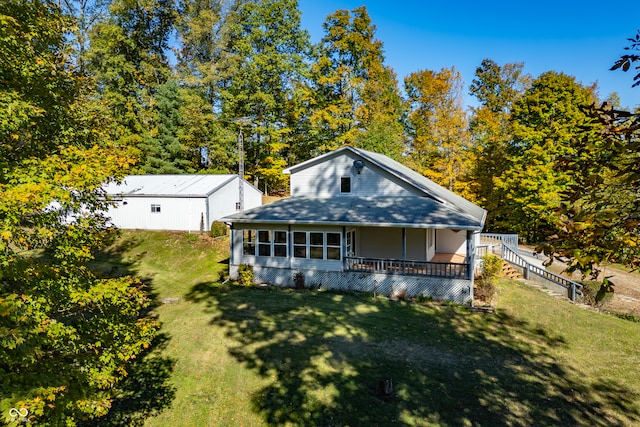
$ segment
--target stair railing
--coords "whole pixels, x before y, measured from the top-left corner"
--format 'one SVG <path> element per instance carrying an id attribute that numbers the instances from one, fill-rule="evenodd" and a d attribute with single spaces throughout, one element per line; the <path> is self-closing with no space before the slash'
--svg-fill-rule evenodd
<path id="1" fill-rule="evenodd" d="M 491 246 L 492 242 L 501 242 L 500 257 L 509 263 L 523 269 L 525 279 L 529 280 L 531 273 L 547 281 L 556 284 L 568 290 L 568 296 L 574 303 L 578 295 L 582 296 L 582 285 L 576 282 L 530 263 L 519 255 L 518 248 L 518 235 L 481 233 L 481 241 L 485 244 L 482 246 Z"/>

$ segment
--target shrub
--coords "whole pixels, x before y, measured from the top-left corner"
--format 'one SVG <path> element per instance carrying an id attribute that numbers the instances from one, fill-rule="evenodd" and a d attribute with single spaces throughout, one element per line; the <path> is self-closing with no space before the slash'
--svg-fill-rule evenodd
<path id="1" fill-rule="evenodd" d="M 582 290 L 582 303 L 595 307 L 599 307 L 601 306 L 612 298 L 614 292 L 612 283 L 606 279 L 602 282 L 594 281 L 585 281 L 579 282 L 583 285 Z"/>
<path id="2" fill-rule="evenodd" d="M 209 232 L 211 237 L 214 238 L 224 236 L 226 236 L 228 228 L 226 224 L 223 222 L 218 221 L 214 221 L 211 225 L 210 232 Z"/>
<path id="3" fill-rule="evenodd" d="M 475 297 L 490 304 L 495 293 L 495 284 L 500 274 L 502 267 L 502 261 L 498 256 L 491 254 L 487 254 L 482 257 L 482 274 L 476 282 Z"/>
<path id="4" fill-rule="evenodd" d="M 239 283 L 244 286 L 249 286 L 254 284 L 254 277 L 255 277 L 252 266 L 245 264 L 240 264 L 238 268 Z"/>
<path id="5" fill-rule="evenodd" d="M 294 285 L 295 289 L 304 289 L 306 288 L 305 281 L 305 276 L 303 272 L 296 272 L 293 277 Z"/>

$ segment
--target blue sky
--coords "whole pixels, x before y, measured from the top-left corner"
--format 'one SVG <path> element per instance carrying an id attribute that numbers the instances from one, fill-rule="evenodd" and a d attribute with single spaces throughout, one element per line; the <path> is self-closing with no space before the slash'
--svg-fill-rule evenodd
<path id="1" fill-rule="evenodd" d="M 630 2 L 606 6 L 604 0 L 565 1 L 561 0 L 498 1 L 394 0 L 299 0 L 299 7 L 302 12 L 302 25 L 310 34 L 313 43 L 318 42 L 323 34 L 322 25 L 327 15 L 339 9 L 351 9 L 365 5 L 377 30 L 376 37 L 384 43 L 386 63 L 395 69 L 401 85 L 403 77 L 415 71 L 426 69 L 435 70 L 453 66 L 461 73 L 467 88 L 473 79 L 475 70 L 484 58 L 489 58 L 501 65 L 513 62 L 523 62 L 525 72 L 535 77 L 546 71 L 552 70 L 574 76 L 576 80 L 586 85 L 598 82 L 600 98 L 604 98 L 612 92 L 618 92 L 623 106 L 633 108 L 640 105 L 640 87 L 631 88 L 633 72 L 609 71 L 615 60 L 625 53 L 624 47 L 629 45 L 628 38 L 633 37 L 640 28 L 640 19 Z M 473 104 L 473 98 L 465 97 L 467 104 Z"/>

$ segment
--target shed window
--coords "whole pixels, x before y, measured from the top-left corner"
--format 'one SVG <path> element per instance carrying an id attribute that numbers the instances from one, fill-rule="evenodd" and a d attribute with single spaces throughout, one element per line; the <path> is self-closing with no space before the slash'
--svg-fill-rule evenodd
<path id="1" fill-rule="evenodd" d="M 161 212 L 161 208 L 160 204 L 151 204 L 151 212 L 154 213 L 159 213 Z"/>
<path id="2" fill-rule="evenodd" d="M 350 193 L 351 191 L 351 178 L 349 177 L 342 177 L 341 180 L 341 187 L 340 189 L 341 193 Z"/>

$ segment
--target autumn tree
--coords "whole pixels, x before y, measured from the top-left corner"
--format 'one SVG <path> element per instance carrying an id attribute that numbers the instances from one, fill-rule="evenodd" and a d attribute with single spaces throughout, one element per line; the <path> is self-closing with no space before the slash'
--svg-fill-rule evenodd
<path id="1" fill-rule="evenodd" d="M 344 145 L 352 145 L 380 152 L 398 159 L 404 151 L 404 136 L 401 122 L 404 106 L 400 95 L 396 76 L 392 69 L 384 64 L 383 43 L 375 37 L 375 28 L 367 12 L 366 7 L 362 6 L 351 11 L 339 10 L 328 16 L 323 25 L 325 34 L 317 47 L 317 54 L 314 60 L 312 77 L 313 89 L 311 100 L 313 111 L 310 121 L 312 126 L 311 135 L 317 147 L 317 152 L 326 152 Z"/>
<path id="2" fill-rule="evenodd" d="M 464 180 L 469 168 L 469 146 L 470 140 L 467 127 L 467 118 L 462 102 L 462 81 L 460 73 L 453 69 L 444 68 L 439 72 L 427 70 L 412 73 L 405 78 L 405 89 L 410 110 L 407 118 L 410 141 L 409 159 L 411 163 L 419 172 L 443 186 L 464 196 L 469 197 Z"/>
<path id="3" fill-rule="evenodd" d="M 577 270 L 596 279 L 600 275 L 602 266 L 610 262 L 620 263 L 636 269 L 640 267 L 640 180 L 640 114 L 618 109 L 615 103 L 605 102 L 601 107 L 594 103 L 584 109 L 590 120 L 584 127 L 584 132 L 576 136 L 574 142 L 575 152 L 564 157 L 558 166 L 565 170 L 571 170 L 575 175 L 575 182 L 564 191 L 560 207 L 556 210 L 558 231 L 547 239 L 541 249 L 553 256 L 562 256 L 568 258 L 568 271 Z M 639 60 L 638 55 L 622 55 L 611 69 L 628 71 L 633 63 Z M 629 39 L 632 43 L 626 50 L 637 50 L 640 46 L 640 32 L 635 38 Z M 638 87 L 640 77 L 636 75 L 632 87 Z"/>
<path id="4" fill-rule="evenodd" d="M 523 63 L 514 63 L 501 66 L 491 59 L 484 59 L 475 72 L 475 77 L 470 86 L 469 93 L 477 99 L 479 105 L 472 108 L 469 126 L 472 141 L 471 146 L 472 158 L 469 180 L 470 190 L 476 199 L 488 212 L 487 227 L 495 232 L 495 224 L 504 223 L 506 218 L 500 218 L 500 206 L 504 198 L 504 193 L 496 186 L 495 179 L 503 174 L 510 166 L 508 154 L 512 140 L 511 115 L 514 104 L 529 86 L 530 76 L 523 74 Z"/>
<path id="5" fill-rule="evenodd" d="M 560 206 L 562 193 L 574 182 L 574 174 L 569 171 L 561 171 L 556 163 L 566 156 L 576 152 L 571 143 L 589 120 L 582 107 L 590 105 L 596 100 L 594 88 L 587 88 L 577 83 L 574 77 L 551 71 L 539 76 L 521 98 L 514 103 L 512 114 L 512 124 L 513 140 L 508 149 L 509 167 L 495 181 L 497 187 L 504 195 L 502 202 L 497 208 L 505 223 L 497 224 L 500 228 L 521 234 L 528 241 L 538 241 L 544 237 L 555 232 L 554 210 Z"/>
<path id="6" fill-rule="evenodd" d="M 102 184 L 116 179 L 126 172 L 132 161 L 128 152 L 104 138 L 101 116 L 88 116 L 84 105 L 89 95 L 80 90 L 84 86 L 70 70 L 64 35 L 69 27 L 55 1 L 8 0 L 0 3 L 0 263 L 0 410 L 3 422 L 10 422 L 10 408 L 26 408 L 29 422 L 38 425 L 75 425 L 78 421 L 93 419 L 107 413 L 132 363 L 154 340 L 158 325 L 148 314 L 150 301 L 141 283 L 133 278 L 104 279 L 93 274 L 86 265 L 95 251 L 108 241 L 109 229 L 103 214 L 107 202 L 101 189 Z"/>

